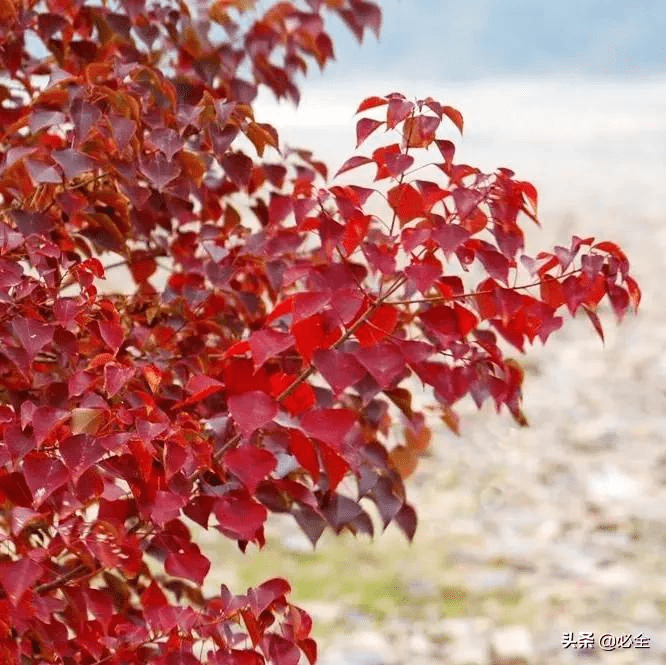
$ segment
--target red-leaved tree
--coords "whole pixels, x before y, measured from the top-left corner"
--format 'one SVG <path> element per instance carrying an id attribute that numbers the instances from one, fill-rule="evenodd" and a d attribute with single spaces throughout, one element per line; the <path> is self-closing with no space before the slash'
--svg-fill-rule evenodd
<path id="1" fill-rule="evenodd" d="M 372 164 L 376 186 L 327 185 L 327 169 L 306 150 L 280 150 L 276 129 L 255 119 L 252 105 L 262 84 L 279 98 L 300 99 L 294 79 L 314 61 L 322 68 L 334 55 L 322 15 L 336 12 L 360 40 L 368 28 L 378 34 L 381 11 L 366 0 L 279 1 L 260 15 L 251 0 L 219 0 L 190 7 L 182 0 L 150 4 L 142 0 L 0 0 L 0 659 L 1 663 L 287 665 L 317 660 L 309 615 L 288 601 L 289 583 L 276 578 L 236 596 L 224 584 L 215 597 L 204 597 L 201 588 L 211 563 L 191 537 L 188 521 L 217 530 L 244 550 L 250 542 L 262 547 L 268 512 L 290 513 L 314 545 L 325 529 L 373 534 L 367 503 L 374 503 L 384 526 L 394 521 L 411 540 L 417 521 L 402 484 L 431 437 L 425 417 L 412 402 L 409 378 L 430 387 L 446 424 L 457 431 L 456 403 L 469 394 L 479 407 L 488 398 L 522 424 L 520 367 L 504 350 L 547 338 L 563 324 L 559 311 L 584 311 L 602 336 L 596 308 L 606 296 L 619 320 L 641 297 L 622 250 L 611 242 L 582 237 L 531 258 L 523 255 L 522 217 L 536 221 L 536 190 L 504 168 L 490 175 L 455 161 L 454 144 L 439 133 L 463 128 L 460 112 L 431 98 L 413 101 L 398 93 L 366 98 L 359 106 L 358 145 L 381 127 L 392 142 L 342 165 L 341 173 Z M 105 264 L 125 264 L 133 280 L 124 293 L 103 295 L 97 288 L 105 275 Z M 411 166 L 419 154 L 433 164 L 431 180 Z M 370 215 L 368 202 L 384 196 L 388 216 Z M 354 477 L 358 490 L 352 497 L 339 490 L 344 476 Z M 165 287 L 158 285 L 159 265 L 169 272 Z M 405 432 L 399 443 L 392 439 L 396 424 Z"/>

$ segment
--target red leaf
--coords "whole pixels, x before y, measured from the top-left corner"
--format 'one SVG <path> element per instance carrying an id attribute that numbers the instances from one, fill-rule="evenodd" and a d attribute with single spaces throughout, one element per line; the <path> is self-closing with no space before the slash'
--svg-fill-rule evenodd
<path id="1" fill-rule="evenodd" d="M 602 325 L 598 316 L 593 310 L 588 307 L 584 305 L 583 308 L 591 322 L 595 330 L 601 339 L 603 344 L 605 342 Z"/>
<path id="2" fill-rule="evenodd" d="M 275 456 L 269 452 L 248 444 L 244 444 L 238 448 L 232 450 L 226 453 L 224 457 L 224 463 L 229 470 L 246 486 L 250 493 L 254 494 L 258 484 L 268 476 L 271 472 L 275 470 L 277 463 Z"/>
<path id="3" fill-rule="evenodd" d="M 260 367 L 269 359 L 277 356 L 294 345 L 294 339 L 292 335 L 268 328 L 253 332 L 249 339 L 249 342 L 254 362 L 255 369 Z"/>
<path id="4" fill-rule="evenodd" d="M 358 149 L 368 136 L 384 123 L 383 122 L 368 118 L 362 118 L 357 122 L 356 129 L 356 135 L 357 139 L 356 148 Z"/>
<path id="5" fill-rule="evenodd" d="M 357 359 L 368 371 L 375 379 L 382 389 L 388 388 L 399 377 L 403 374 L 405 367 L 405 361 L 403 356 L 397 348 L 392 344 L 388 342 L 380 342 L 375 345 L 365 348 L 361 347 L 355 354 Z"/>
<path id="6" fill-rule="evenodd" d="M 231 395 L 228 399 L 229 410 L 233 418 L 238 424 L 242 434 L 247 438 L 256 430 L 262 427 L 273 420 L 279 411 L 278 404 L 274 399 L 262 391 L 255 390 L 236 395 Z"/>
<path id="7" fill-rule="evenodd" d="M 410 101 L 398 98 L 394 98 L 389 101 L 387 113 L 387 125 L 388 129 L 394 129 L 399 123 L 408 118 L 414 109 L 414 104 Z"/>
<path id="8" fill-rule="evenodd" d="M 299 463 L 312 477 L 316 483 L 319 479 L 319 463 L 314 445 L 300 430 L 293 429 L 289 429 L 289 450 L 296 458 Z"/>
<path id="9" fill-rule="evenodd" d="M 368 231 L 369 225 L 372 217 L 368 215 L 356 215 L 350 218 L 345 226 L 342 239 L 342 245 L 348 255 L 354 251 L 365 238 Z"/>
<path id="10" fill-rule="evenodd" d="M 436 259 L 432 257 L 420 262 L 415 261 L 405 269 L 405 273 L 410 280 L 422 294 L 426 295 L 435 280 L 442 275 L 442 264 Z"/>
<path id="11" fill-rule="evenodd" d="M 52 151 L 51 155 L 54 159 L 62 168 L 66 179 L 72 179 L 87 171 L 92 170 L 95 166 L 95 161 L 86 155 L 75 149 L 65 149 L 61 150 Z"/>
<path id="12" fill-rule="evenodd" d="M 60 424 L 67 420 L 70 416 L 70 412 L 65 410 L 47 406 L 40 406 L 34 410 L 31 419 L 35 439 L 38 445 L 41 445 L 56 428 Z"/>
<path id="13" fill-rule="evenodd" d="M 33 319 L 28 319 L 21 317 L 17 317 L 12 320 L 11 326 L 14 334 L 28 354 L 30 360 L 45 346 L 52 341 L 54 329 L 51 325 L 45 324 Z"/>
<path id="14" fill-rule="evenodd" d="M 294 643 L 274 633 L 269 633 L 264 636 L 262 643 L 262 647 L 270 662 L 276 665 L 298 665 L 300 658 L 300 651 Z"/>
<path id="15" fill-rule="evenodd" d="M 60 444 L 60 452 L 65 463 L 75 479 L 76 479 L 91 466 L 96 463 L 106 454 L 106 450 L 102 447 L 97 438 L 83 434 L 66 438 Z"/>
<path id="16" fill-rule="evenodd" d="M 140 171 L 147 177 L 149 181 L 158 191 L 162 192 L 167 185 L 176 178 L 177 178 L 181 171 L 180 167 L 176 164 L 170 161 L 160 152 L 152 156 L 140 158 Z"/>
<path id="17" fill-rule="evenodd" d="M 166 523 L 179 517 L 181 508 L 183 508 L 187 502 L 186 498 L 175 494 L 169 491 L 157 491 L 150 510 L 150 514 L 151 518 L 158 526 L 163 527 Z"/>
<path id="18" fill-rule="evenodd" d="M 124 387 L 134 374 L 134 368 L 114 363 L 109 363 L 104 366 L 104 383 L 103 388 L 108 397 L 113 397 Z"/>
<path id="19" fill-rule="evenodd" d="M 241 153 L 234 153 L 230 154 L 226 154 L 220 162 L 228 178 L 238 187 L 242 189 L 247 188 L 251 175 L 253 164 L 252 159 Z"/>
<path id="20" fill-rule="evenodd" d="M 354 333 L 362 346 L 367 347 L 371 346 L 384 339 L 393 332 L 397 323 L 399 314 L 397 309 L 391 305 L 382 305 L 375 310 L 363 325 L 360 326 Z"/>
<path id="21" fill-rule="evenodd" d="M 378 167 L 375 177 L 375 181 L 388 177 L 397 178 L 405 172 L 414 163 L 414 158 L 410 155 L 402 153 L 398 144 L 391 145 L 379 148 L 373 152 L 372 158 Z"/>
<path id="22" fill-rule="evenodd" d="M 432 116 L 422 116 L 410 117 L 405 120 L 403 127 L 403 147 L 410 148 L 424 148 L 431 144 L 435 138 L 436 131 L 440 123 L 440 119 Z"/>
<path id="23" fill-rule="evenodd" d="M 292 327 L 292 333 L 296 341 L 296 347 L 299 352 L 307 362 L 311 361 L 313 352 L 317 349 L 322 348 L 328 348 L 334 344 L 342 335 L 341 330 L 337 327 L 332 326 L 329 319 L 325 319 L 322 315 L 317 314 L 309 318 L 294 323 Z"/>
<path id="24" fill-rule="evenodd" d="M 401 224 L 404 225 L 412 220 L 426 215 L 425 204 L 421 194 L 411 185 L 403 183 L 396 186 L 388 191 L 388 200 L 391 207 L 396 213 Z"/>
<path id="25" fill-rule="evenodd" d="M 444 158 L 447 165 L 451 165 L 455 154 L 455 145 L 451 141 L 447 140 L 436 140 L 435 142 L 440 152 Z"/>
<path id="26" fill-rule="evenodd" d="M 279 224 L 285 220 L 288 215 L 292 212 L 292 201 L 291 197 L 273 192 L 270 194 L 269 213 L 269 223 L 275 225 Z"/>
<path id="27" fill-rule="evenodd" d="M 618 320 L 621 321 L 626 313 L 629 306 L 629 294 L 622 288 L 614 284 L 608 284 L 608 295 L 614 312 Z"/>
<path id="28" fill-rule="evenodd" d="M 447 106 L 443 106 L 442 111 L 453 123 L 456 127 L 462 136 L 463 130 L 463 117 L 461 113 L 453 107 Z"/>
<path id="29" fill-rule="evenodd" d="M 304 413 L 301 417 L 301 424 L 304 431 L 311 437 L 330 445 L 337 450 L 343 447 L 345 438 L 351 431 L 357 421 L 357 414 L 349 409 L 317 409 Z"/>
<path id="30" fill-rule="evenodd" d="M 417 525 L 417 518 L 415 510 L 409 505 L 405 503 L 395 517 L 394 520 L 406 536 L 410 542 L 413 540 Z"/>
<path id="31" fill-rule="evenodd" d="M 361 380 L 366 375 L 366 370 L 357 361 L 352 354 L 339 351 L 334 349 L 328 350 L 321 349 L 315 351 L 313 355 L 313 363 L 317 369 L 331 386 L 337 396 L 348 387 Z"/>
<path id="32" fill-rule="evenodd" d="M 432 238 L 442 249 L 447 259 L 459 248 L 461 244 L 467 240 L 470 236 L 469 232 L 461 226 L 457 224 L 443 224 L 436 227 L 432 233 Z"/>
<path id="33" fill-rule="evenodd" d="M 267 511 L 265 507 L 254 501 L 246 499 L 240 499 L 230 496 L 226 496 L 215 501 L 214 511 L 219 523 L 216 528 L 230 538 L 249 541 L 255 540 L 267 517 Z"/>
<path id="34" fill-rule="evenodd" d="M 315 665 L 317 658 L 317 645 L 315 641 L 311 638 L 307 638 L 298 642 L 299 646 L 306 656 L 310 665 Z"/>
<path id="35" fill-rule="evenodd" d="M 43 567 L 38 563 L 27 557 L 22 558 L 9 564 L 3 564 L 0 570 L 0 581 L 6 592 L 7 596 L 12 604 L 17 607 L 24 593 L 33 586 L 43 573 Z"/>
<path id="36" fill-rule="evenodd" d="M 370 96 L 363 100 L 359 105 L 357 109 L 356 113 L 372 108 L 379 106 L 386 105 L 388 102 L 388 100 L 384 98 L 376 96 Z"/>
<path id="37" fill-rule="evenodd" d="M 628 292 L 631 303 L 636 312 L 641 300 L 641 291 L 636 281 L 632 277 L 626 276 L 624 281 Z"/>
<path id="38" fill-rule="evenodd" d="M 543 301 L 554 309 L 559 308 L 566 301 L 563 289 L 561 283 L 557 280 L 547 275 L 540 284 L 540 294 Z"/>
<path id="39" fill-rule="evenodd" d="M 361 156 L 353 156 L 344 162 L 344 163 L 336 173 L 334 177 L 338 176 L 345 172 L 366 164 L 372 163 L 373 160 L 369 158 Z"/>
<path id="40" fill-rule="evenodd" d="M 249 590 L 248 597 L 253 612 L 257 618 L 276 601 L 282 599 L 291 592 L 291 587 L 287 581 L 281 578 L 274 578 L 264 582 L 258 587 Z"/>
<path id="41" fill-rule="evenodd" d="M 209 570 L 211 565 L 209 559 L 202 555 L 198 546 L 193 543 L 186 543 L 181 545 L 176 552 L 169 552 L 165 560 L 165 570 L 170 575 L 190 580 L 198 585 L 202 585 Z"/>
<path id="42" fill-rule="evenodd" d="M 323 466 L 328 480 L 328 484 L 331 491 L 335 490 L 350 468 L 349 464 L 343 457 L 330 447 L 322 443 L 319 448 Z"/>
<path id="43" fill-rule="evenodd" d="M 98 323 L 100 334 L 105 343 L 111 348 L 114 354 L 116 354 L 124 340 L 124 334 L 120 324 L 115 321 L 100 320 Z"/>
<path id="44" fill-rule="evenodd" d="M 170 128 L 159 128 L 150 132 L 147 142 L 151 146 L 161 151 L 170 163 L 173 159 L 174 154 L 181 150 L 184 146 L 184 142 L 177 132 Z"/>
<path id="45" fill-rule="evenodd" d="M 44 501 L 57 489 L 69 479 L 70 475 L 65 466 L 58 460 L 53 458 L 42 452 L 30 452 L 23 460 L 23 473 L 27 484 L 32 494 L 35 507 L 39 506 Z"/>

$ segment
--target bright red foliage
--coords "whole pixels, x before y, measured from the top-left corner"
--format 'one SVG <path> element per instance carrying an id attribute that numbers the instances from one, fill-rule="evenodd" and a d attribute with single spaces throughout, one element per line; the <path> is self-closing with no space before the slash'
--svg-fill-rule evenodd
<path id="1" fill-rule="evenodd" d="M 313 58 L 321 68 L 334 56 L 322 16 L 337 12 L 360 41 L 366 28 L 379 33 L 380 11 L 364 0 L 307 0 L 302 7 L 280 1 L 243 28 L 238 16 L 253 10 L 254 0 L 220 0 L 190 8 L 183 2 L 86 4 L 81 0 L 0 0 L 0 399 L 0 662 L 22 663 L 292 665 L 317 658 L 308 615 L 288 602 L 289 584 L 277 578 L 236 597 L 223 585 L 216 597 L 204 598 L 200 588 L 211 565 L 191 538 L 185 519 L 214 527 L 244 550 L 249 542 L 263 546 L 267 512 L 291 513 L 314 545 L 326 527 L 373 534 L 366 501 L 375 502 L 384 526 L 394 520 L 411 540 L 417 524 L 402 483 L 430 442 L 430 432 L 403 382 L 412 375 L 432 388 L 446 424 L 457 433 L 456 402 L 469 394 L 479 406 L 488 398 L 525 424 L 520 406 L 522 370 L 501 348 L 546 340 L 562 323 L 559 311 L 583 309 L 602 336 L 596 306 L 607 296 L 618 320 L 641 299 L 626 257 L 617 244 L 574 237 L 569 246 L 525 257 L 520 215 L 536 220 L 536 190 L 504 168 L 490 175 L 455 161 L 453 142 L 436 137 L 441 128 L 463 130 L 461 113 L 432 99 L 410 101 L 399 93 L 369 97 L 358 107 L 377 116 L 358 120 L 358 145 L 383 126 L 399 132 L 401 140 L 346 161 L 339 173 L 374 163 L 376 181 L 388 181 L 386 198 L 394 219 L 380 220 L 365 209 L 375 189 L 353 185 L 326 186 L 326 167 L 305 150 L 280 151 L 277 132 L 254 119 L 252 104 L 260 84 L 295 102 L 300 96 L 293 79 Z M 126 264 L 137 287 L 130 294 L 100 295 L 96 285 L 106 275 L 100 256 Z M 433 146 L 439 180 L 410 178 L 415 153 Z M 49 56 L 35 58 L 26 47 L 28 30 L 39 37 Z M 171 274 L 161 293 L 150 281 L 164 259 Z M 346 474 L 357 479 L 357 497 L 337 490 Z M 457 268 L 485 273 L 477 285 L 465 284 Z M 394 447 L 390 425 L 397 420 L 404 428 L 404 441 Z M 162 575 L 147 568 L 149 556 L 164 564 Z M 256 156 L 244 153 L 242 135 L 254 146 Z M 519 278 L 521 264 L 532 277 Z"/>

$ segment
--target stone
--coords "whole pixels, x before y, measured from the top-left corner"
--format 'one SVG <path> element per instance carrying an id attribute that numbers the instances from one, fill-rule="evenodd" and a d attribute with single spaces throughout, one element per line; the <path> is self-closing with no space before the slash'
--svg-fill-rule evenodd
<path id="1" fill-rule="evenodd" d="M 491 648 L 494 659 L 498 665 L 516 665 L 516 663 L 533 663 L 535 655 L 531 635 L 528 629 L 525 626 L 519 625 L 517 626 L 509 626 L 497 629 L 493 632 L 491 640 Z"/>
<path id="2" fill-rule="evenodd" d="M 431 639 L 443 640 L 442 651 L 444 657 L 440 660 L 450 665 L 488 665 L 490 654 L 489 634 L 492 623 L 487 617 L 471 617 L 469 618 L 460 618 L 444 619 L 430 626 L 429 632 Z"/>

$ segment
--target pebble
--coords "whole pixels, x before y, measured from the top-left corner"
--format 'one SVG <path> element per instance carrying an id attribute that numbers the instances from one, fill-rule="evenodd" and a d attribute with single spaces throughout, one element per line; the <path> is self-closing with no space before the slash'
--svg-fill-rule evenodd
<path id="1" fill-rule="evenodd" d="M 499 665 L 516 665 L 519 663 L 529 663 L 533 660 L 534 654 L 531 635 L 528 629 L 524 626 L 508 626 L 494 631 L 491 640 L 491 649 L 495 662 Z"/>

